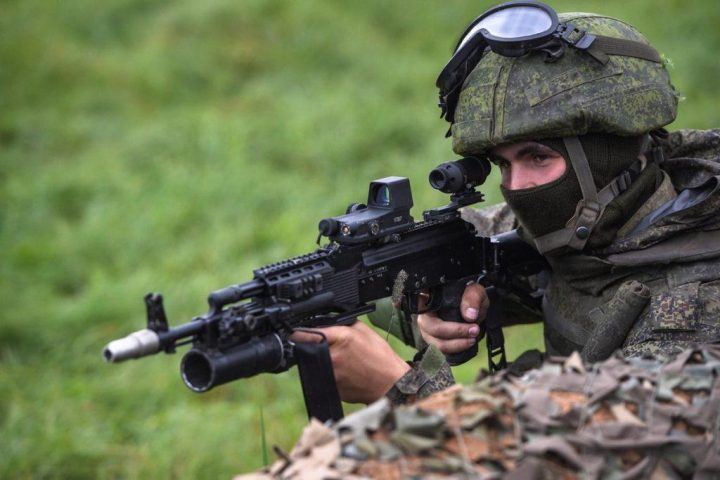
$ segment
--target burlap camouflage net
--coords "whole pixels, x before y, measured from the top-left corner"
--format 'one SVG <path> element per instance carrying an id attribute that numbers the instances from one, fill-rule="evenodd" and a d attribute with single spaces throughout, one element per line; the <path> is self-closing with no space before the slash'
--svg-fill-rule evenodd
<path id="1" fill-rule="evenodd" d="M 517 378 L 506 372 L 484 377 L 470 387 L 457 385 L 409 406 L 393 407 L 385 398 L 329 427 L 312 420 L 289 456 L 279 451 L 279 459 L 263 472 L 239 476 L 234 480 L 375 478 L 390 479 L 432 478 L 545 479 L 720 478 L 720 380 L 720 344 L 688 350 L 671 362 L 614 356 L 604 362 L 585 366 L 578 355 L 547 360 L 542 367 Z"/>

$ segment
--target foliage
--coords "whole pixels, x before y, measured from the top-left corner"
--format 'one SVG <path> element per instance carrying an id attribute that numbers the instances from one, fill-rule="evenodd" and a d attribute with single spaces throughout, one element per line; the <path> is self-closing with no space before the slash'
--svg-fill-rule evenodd
<path id="1" fill-rule="evenodd" d="M 0 478 L 218 478 L 259 467 L 262 461 L 259 407 L 263 408 L 268 443 L 289 447 L 306 421 L 296 372 L 253 378 L 197 396 L 183 387 L 177 374 L 179 357 L 162 356 L 118 366 L 103 365 L 99 352 L 107 341 L 143 326 L 142 296 L 150 290 L 163 290 L 172 323 L 184 322 L 205 309 L 203 298 L 209 290 L 248 279 L 254 267 L 314 248 L 316 221 L 343 211 L 348 202 L 364 200 L 368 180 L 389 175 L 409 176 L 415 188 L 416 214 L 447 199 L 425 185 L 428 169 L 452 156 L 435 103 L 434 80 L 461 28 L 488 2 L 388 2 L 377 0 L 361 2 L 244 0 L 166 1 L 150 0 L 65 1 L 11 0 L 4 2 L 0 27 L 0 300 L 3 307 L 0 335 Z M 607 12 L 637 25 L 673 63 L 675 84 L 686 98 L 676 127 L 710 127 L 720 123 L 715 82 L 719 75 L 718 2 L 643 1 L 610 3 L 592 0 L 581 3 L 584 10 Z M 510 334 L 512 355 L 539 344 L 538 326 Z M 480 360 L 456 373 L 468 382 Z M 576 9 L 574 2 L 553 2 L 559 10 Z M 488 185 L 488 201 L 498 201 L 498 193 Z"/>

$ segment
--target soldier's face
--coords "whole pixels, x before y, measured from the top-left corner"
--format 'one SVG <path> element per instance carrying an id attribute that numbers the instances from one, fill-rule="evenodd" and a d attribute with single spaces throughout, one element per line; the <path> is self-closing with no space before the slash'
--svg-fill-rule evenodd
<path id="1" fill-rule="evenodd" d="M 490 159 L 500 167 L 503 187 L 509 190 L 515 190 L 531 188 L 546 184 L 558 179 L 565 173 L 566 167 L 565 159 L 561 154 L 547 146 L 536 142 L 528 141 L 508 144 L 496 147 L 490 151 Z"/>

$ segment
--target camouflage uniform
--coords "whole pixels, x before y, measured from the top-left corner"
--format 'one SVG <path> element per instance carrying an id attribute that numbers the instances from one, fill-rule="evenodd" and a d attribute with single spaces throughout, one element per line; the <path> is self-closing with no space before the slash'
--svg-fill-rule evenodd
<path id="1" fill-rule="evenodd" d="M 412 368 L 386 393 L 386 397 L 394 404 L 401 404 L 424 398 L 433 393 L 446 389 L 455 383 L 449 365 L 445 360 L 444 355 L 437 349 L 433 347 L 428 347 L 422 350 L 415 361 L 411 362 Z"/>
<path id="2" fill-rule="evenodd" d="M 681 130 L 670 134 L 663 144 L 667 159 L 661 165 L 666 180 L 650 199 L 619 231 L 619 235 L 603 252 L 575 253 L 549 259 L 552 269 L 543 304 L 546 352 L 553 355 L 566 355 L 579 350 L 587 361 L 603 360 L 616 348 L 622 348 L 623 355 L 634 356 L 649 353 L 659 356 L 676 354 L 694 344 L 720 341 L 720 130 Z M 435 362 L 428 370 L 420 354 L 411 371 L 387 394 L 395 402 L 407 400 L 403 392 L 411 392 L 413 397 L 422 398 L 452 383 L 450 368 L 439 368 Z M 473 222 L 481 235 L 490 235 L 513 226 L 514 218 L 505 203 L 464 213 L 465 218 Z M 426 348 L 412 320 L 403 323 L 414 327 L 402 333 L 399 310 L 389 314 L 389 304 L 380 307 L 380 312 L 372 317 L 373 323 L 388 329 L 411 346 Z M 644 229 L 633 231 L 646 218 L 652 218 L 652 213 L 687 189 L 704 193 L 704 198 L 696 204 L 658 219 Z M 644 285 L 645 291 L 633 304 L 632 293 L 626 287 L 634 284 Z M 432 349 L 428 355 L 437 361 L 437 353 Z M 382 320 L 394 317 L 390 323 Z"/>
<path id="3" fill-rule="evenodd" d="M 720 341 L 720 186 L 720 130 L 696 131 L 685 130 L 672 133 L 664 144 L 666 155 L 670 158 L 661 165 L 665 173 L 665 181 L 651 198 L 620 230 L 620 236 L 606 248 L 593 254 L 577 253 L 549 259 L 553 270 L 551 283 L 546 293 L 544 305 L 546 348 L 551 354 L 568 354 L 573 350 L 581 350 L 594 335 L 614 334 L 626 339 L 621 344 L 625 355 L 648 353 L 671 355 L 683 350 L 693 343 Z M 639 282 L 650 289 L 645 302 L 626 324 L 630 331 L 601 332 L 597 329 L 604 323 L 619 323 L 617 317 L 624 314 L 613 300 L 621 285 L 633 280 Z M 652 212 L 677 197 L 677 192 L 689 190 L 703 198 L 695 204 L 657 219 L 645 228 L 633 232 L 633 226 L 642 225 L 643 218 L 651 218 Z"/>
<path id="4" fill-rule="evenodd" d="M 566 355 L 579 350 L 587 361 L 603 360 L 620 347 L 625 355 L 638 355 L 647 352 L 671 356 L 694 342 L 720 341 L 720 131 L 680 131 L 663 138 L 660 129 L 675 119 L 678 97 L 662 60 L 641 33 L 625 22 L 596 14 L 566 13 L 558 17 L 582 36 L 588 33 L 626 44 L 626 48 L 599 52 L 563 45 L 559 57 L 552 59 L 539 50 L 522 56 L 507 56 L 487 50 L 469 70 L 456 69 L 451 78 L 461 78 L 455 104 L 447 103 L 454 151 L 463 156 L 485 156 L 496 146 L 524 140 L 562 146 L 567 168 L 563 177 L 539 186 L 517 190 L 501 189 L 525 233 L 523 237 L 548 259 L 551 269 L 542 307 L 547 353 Z M 482 235 L 497 233 L 496 227 L 511 222 L 507 204 L 467 215 Z M 634 137 L 640 144 L 612 150 L 596 147 L 620 144 Z M 405 331 L 401 338 L 416 344 L 416 336 Z"/>

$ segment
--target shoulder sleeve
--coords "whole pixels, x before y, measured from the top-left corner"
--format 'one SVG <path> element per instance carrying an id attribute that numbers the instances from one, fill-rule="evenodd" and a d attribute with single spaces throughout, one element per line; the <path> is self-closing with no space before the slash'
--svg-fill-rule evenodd
<path id="1" fill-rule="evenodd" d="M 429 346 L 423 352 L 419 352 L 415 361 L 409 363 L 412 368 L 402 377 L 396 383 L 385 395 L 393 404 L 397 405 L 418 400 L 445 389 L 455 384 L 451 369 L 444 356 L 437 347 Z"/>
<path id="2" fill-rule="evenodd" d="M 660 167 L 671 176 L 674 188 L 678 191 L 699 186 L 711 177 L 720 175 L 720 130 L 679 130 L 671 133 L 662 143 L 665 155 L 665 159 Z"/>
<path id="3" fill-rule="evenodd" d="M 509 231 L 517 226 L 515 215 L 506 202 L 496 204 L 480 208 L 465 207 L 460 210 L 463 219 L 471 223 L 475 226 L 477 233 L 482 236 L 490 236 Z"/>
<path id="4" fill-rule="evenodd" d="M 720 129 L 697 130 L 693 129 L 681 129 L 670 133 L 662 143 L 662 145 L 668 158 L 675 158 L 679 157 L 709 159 L 711 160 L 720 161 Z"/>

